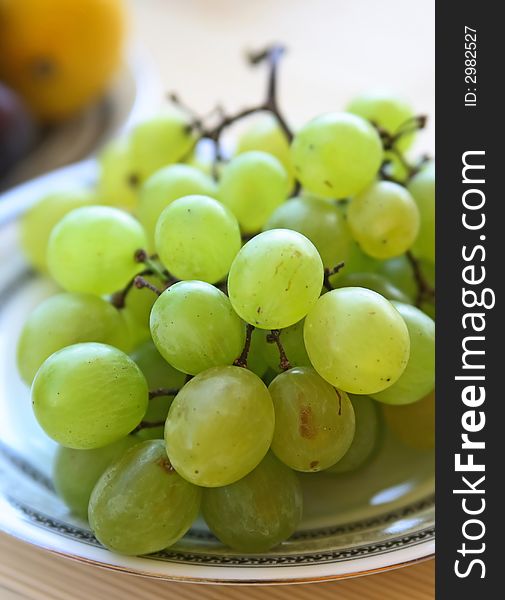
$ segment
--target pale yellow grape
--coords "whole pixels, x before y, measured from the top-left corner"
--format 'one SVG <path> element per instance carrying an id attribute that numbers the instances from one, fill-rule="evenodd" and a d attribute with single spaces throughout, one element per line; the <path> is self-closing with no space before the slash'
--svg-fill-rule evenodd
<path id="1" fill-rule="evenodd" d="M 351 237 L 348 227 L 343 216 L 338 208 L 324 199 L 313 197 L 297 197 L 289 200 L 277 208 L 265 225 L 264 230 L 283 228 L 293 230 L 303 234 L 315 245 L 321 257 L 324 266 L 330 268 L 342 261 L 346 261 L 350 251 Z"/>
<path id="2" fill-rule="evenodd" d="M 306 472 L 315 472 L 330 467 L 343 457 L 351 445 L 354 436 L 355 426 L 354 410 L 348 396 L 344 391 L 337 390 L 326 381 L 311 367 L 296 367 L 280 374 L 268 386 L 274 404 L 275 416 L 275 426 L 272 449 L 276 456 L 288 466 L 296 470 Z"/>
<path id="3" fill-rule="evenodd" d="M 20 219 L 20 239 L 21 247 L 26 257 L 35 268 L 44 273 L 48 271 L 46 256 L 49 237 L 54 226 L 68 213 L 76 208 L 96 204 L 96 199 L 91 191 L 80 189 L 71 190 L 55 192 L 43 197 L 30 208 Z"/>
<path id="4" fill-rule="evenodd" d="M 248 233 L 256 233 L 261 229 L 275 209 L 286 200 L 289 190 L 288 176 L 285 169 L 277 158 L 264 152 L 250 151 L 234 157 L 223 169 L 219 185 L 219 200 L 230 209 L 237 219 L 243 232 Z"/>
<path id="5" fill-rule="evenodd" d="M 387 132 L 392 135 L 396 133 L 398 129 L 409 121 L 414 117 L 414 113 L 411 107 L 406 101 L 390 92 L 383 90 L 371 90 L 356 97 L 348 104 L 347 110 L 352 113 L 360 116 L 379 126 Z M 415 133 L 411 133 L 401 137 L 396 144 L 397 148 L 403 151 L 411 146 L 415 137 Z"/>
<path id="6" fill-rule="evenodd" d="M 288 138 L 275 117 L 268 113 L 264 113 L 257 119 L 238 137 L 236 150 L 236 154 L 239 154 L 250 151 L 259 151 L 266 152 L 276 157 L 282 164 L 286 170 L 289 178 L 289 188 L 292 188 L 294 180 L 294 172 L 290 152 L 290 146 Z"/>
<path id="7" fill-rule="evenodd" d="M 382 392 L 372 395 L 375 399 L 388 404 L 408 404 L 418 401 L 433 389 L 435 382 L 435 324 L 433 320 L 419 309 L 413 306 L 395 301 L 394 305 L 405 321 L 409 332 L 410 342 L 410 356 L 406 367 L 400 378 L 391 386 Z"/>
<path id="8" fill-rule="evenodd" d="M 212 285 L 199 281 L 183 281 L 171 286 L 155 301 L 150 318 L 150 327 L 153 340 L 158 350 L 165 360 L 179 371 L 194 375 L 211 367 L 232 364 L 242 351 L 245 339 L 245 325 L 233 310 L 227 295 Z"/>
<path id="9" fill-rule="evenodd" d="M 140 224 L 131 216 L 117 208 L 101 206 L 91 206 L 76 209 L 67 214 L 53 229 L 48 244 L 48 264 L 51 275 L 66 291 L 92 293 L 98 295 L 110 293 L 122 288 L 143 267 L 134 260 L 135 251 L 146 247 L 146 237 Z"/>
<path id="10" fill-rule="evenodd" d="M 145 230 L 151 246 L 154 247 L 154 235 L 156 224 L 161 213 L 170 203 L 179 198 L 190 195 L 202 195 L 215 197 L 217 193 L 216 185 L 210 176 L 204 173 L 196 167 L 183 164 L 175 164 L 163 168 L 157 171 L 144 182 L 140 189 L 137 215 Z"/>
<path id="11" fill-rule="evenodd" d="M 379 135 L 370 123 L 358 116 L 343 112 L 322 115 L 305 124 L 296 134 L 292 143 L 291 152 L 296 177 L 307 191 L 319 196 L 340 199 L 357 194 L 369 185 L 378 173 L 383 157 L 383 147 Z"/>
<path id="12" fill-rule="evenodd" d="M 73 293 L 61 293 L 46 299 L 32 311 L 24 323 L 17 345 L 17 365 L 21 376 L 26 383 L 31 384 L 38 369 L 51 354 L 67 346 L 81 342 L 100 342 L 112 345 L 124 350 L 129 346 L 130 342 L 119 311 L 103 299 L 89 294 Z"/>
<path id="13" fill-rule="evenodd" d="M 353 198 L 348 210 L 348 222 L 353 236 L 360 245 L 364 252 L 377 259 L 388 259 L 401 255 L 411 248 L 418 234 L 420 218 L 416 203 L 407 189 L 400 185 L 389 181 L 381 181 L 375 183 L 366 190 Z"/>
<path id="14" fill-rule="evenodd" d="M 380 294 L 389 300 L 409 303 L 411 299 L 384 276 L 377 273 L 367 273 L 351 272 L 346 274 L 344 268 L 344 273 L 338 277 L 335 276 L 329 279 L 334 288 L 355 287 L 360 287 L 370 289 Z"/>
<path id="15" fill-rule="evenodd" d="M 142 182 L 160 168 L 174 163 L 185 157 L 193 147 L 195 140 L 188 115 L 178 109 L 170 108 L 156 114 L 136 125 L 130 135 L 130 147 L 132 167 Z"/>
<path id="16" fill-rule="evenodd" d="M 315 303 L 320 294 L 323 280 L 323 264 L 315 246 L 304 236 L 294 231 L 283 229 L 274 229 L 257 235 L 243 246 L 232 264 L 228 280 L 228 293 L 233 307 L 240 317 L 249 323 L 262 329 L 275 329 L 287 327 L 301 320 Z"/>
<path id="17" fill-rule="evenodd" d="M 240 249 L 242 243 L 239 225 L 231 211 L 217 201 L 209 197 L 200 195 L 192 195 L 177 199 L 164 209 L 158 220 L 155 235 L 156 250 L 162 262 L 173 276 L 181 280 L 196 279 L 210 283 L 216 283 L 225 278 L 235 257 Z"/>
<path id="18" fill-rule="evenodd" d="M 188 481 L 204 487 L 216 487 L 230 484 L 242 478 L 254 469 L 264 457 L 271 443 L 274 427 L 274 411 L 271 397 L 264 383 L 252 372 L 241 367 L 227 366 L 208 369 L 191 379 L 177 395 L 171 405 L 165 427 L 165 438 L 169 459 L 177 472 Z"/>
<path id="19" fill-rule="evenodd" d="M 404 320 L 395 307 L 385 298 L 373 291 L 357 287 L 349 287 L 331 291 L 322 295 L 305 319 L 304 334 L 305 346 L 312 364 L 321 376 L 337 388 L 356 394 L 371 394 L 384 390 L 398 380 L 407 365 L 410 349 L 409 333 Z"/>
<path id="20" fill-rule="evenodd" d="M 435 260 L 435 167 L 434 162 L 430 162 L 417 174 L 412 179 L 408 184 L 408 188 L 414 199 L 418 207 L 420 214 L 420 229 L 419 234 L 413 246 L 413 250 L 416 255 L 425 259 L 433 263 Z"/>
<path id="21" fill-rule="evenodd" d="M 125 209 L 131 211 L 136 208 L 138 200 L 139 177 L 136 173 L 131 162 L 131 155 L 128 139 L 117 139 L 109 143 L 99 155 L 99 174 L 97 186 L 97 196 L 100 204 L 113 206 Z"/>

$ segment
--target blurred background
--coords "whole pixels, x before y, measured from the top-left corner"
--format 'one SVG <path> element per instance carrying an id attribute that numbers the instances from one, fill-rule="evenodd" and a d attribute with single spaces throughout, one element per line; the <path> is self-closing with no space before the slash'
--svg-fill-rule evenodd
<path id="1" fill-rule="evenodd" d="M 287 114 L 296 125 L 320 113 L 342 108 L 357 93 L 370 88 L 387 88 L 406 96 L 417 111 L 434 115 L 434 0 L 380 0 L 255 0 L 251 2 L 232 0 L 129 0 L 132 33 L 149 51 L 158 69 L 165 89 L 179 91 L 187 101 L 201 111 L 209 110 L 218 100 L 236 108 L 259 97 L 264 87 L 264 72 L 244 68 L 244 52 L 275 42 L 285 43 L 289 50 L 281 71 L 281 101 Z M 429 127 L 430 138 L 422 141 L 428 147 L 431 143 L 434 127 Z"/>
<path id="2" fill-rule="evenodd" d="M 0 190 L 65 163 L 77 161 L 91 154 L 128 121 L 128 117 L 140 118 L 160 104 L 165 93 L 175 91 L 188 105 L 203 114 L 220 102 L 231 111 L 261 99 L 265 88 L 265 70 L 246 67 L 244 54 L 273 42 L 283 42 L 288 49 L 280 74 L 280 101 L 289 120 L 296 125 L 319 113 L 341 109 L 356 93 L 369 89 L 388 89 L 406 97 L 417 112 L 430 115 L 429 127 L 419 136 L 416 151 L 431 151 L 434 143 L 434 0 L 381 0 L 256 0 L 252 2 L 223 0 L 0 0 Z"/>

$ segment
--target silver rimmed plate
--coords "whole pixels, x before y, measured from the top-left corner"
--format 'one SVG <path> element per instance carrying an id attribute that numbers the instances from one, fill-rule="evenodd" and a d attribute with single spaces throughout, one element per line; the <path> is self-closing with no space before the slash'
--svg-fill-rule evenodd
<path id="1" fill-rule="evenodd" d="M 320 474 L 302 476 L 306 509 L 302 526 L 292 539 L 268 553 L 260 555 L 239 555 L 223 547 L 209 532 L 200 520 L 174 548 L 146 557 L 132 558 L 114 554 L 101 547 L 84 523 L 72 517 L 53 491 L 50 474 L 54 445 L 39 428 L 32 414 L 29 391 L 18 377 L 15 362 L 15 348 L 20 329 L 29 311 L 40 301 L 55 291 L 53 283 L 30 272 L 21 255 L 17 241 L 17 218 L 42 192 L 72 183 L 93 181 L 95 164 L 89 161 L 50 174 L 16 188 L 0 200 L 0 528 L 14 536 L 62 555 L 101 566 L 153 577 L 199 582 L 250 583 L 286 583 L 334 579 L 375 572 L 408 564 L 431 556 L 434 551 L 434 480 L 433 453 L 409 449 L 386 435 L 380 451 L 368 465 L 356 473 L 338 477 Z"/>

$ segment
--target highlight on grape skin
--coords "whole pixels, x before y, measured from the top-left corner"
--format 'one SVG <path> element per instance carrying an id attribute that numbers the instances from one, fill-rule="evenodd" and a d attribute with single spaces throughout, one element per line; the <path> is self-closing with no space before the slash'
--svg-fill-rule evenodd
<path id="1" fill-rule="evenodd" d="M 417 132 L 427 121 L 399 96 L 385 91 L 367 91 L 348 102 L 346 111 L 316 116 L 294 130 L 279 107 L 274 84 L 259 105 L 207 119 L 174 102 L 108 144 L 97 159 L 97 181 L 89 188 L 56 189 L 27 211 L 19 224 L 24 255 L 34 269 L 53 278 L 59 290 L 34 308 L 22 328 L 17 347 L 18 372 L 31 388 L 34 414 L 45 433 L 59 444 L 53 466 L 54 487 L 71 514 L 88 523 L 99 542 L 112 551 L 135 556 L 161 551 L 177 542 L 193 525 L 200 512 L 217 541 L 242 554 L 275 551 L 315 514 L 303 502 L 328 482 L 352 481 L 359 486 L 389 440 L 413 452 L 428 453 L 434 444 L 434 257 L 435 172 L 433 160 L 417 159 L 412 153 Z M 271 47 L 258 60 L 275 80 L 279 48 Z M 255 119 L 226 146 L 224 132 L 234 123 L 253 114 Z"/>

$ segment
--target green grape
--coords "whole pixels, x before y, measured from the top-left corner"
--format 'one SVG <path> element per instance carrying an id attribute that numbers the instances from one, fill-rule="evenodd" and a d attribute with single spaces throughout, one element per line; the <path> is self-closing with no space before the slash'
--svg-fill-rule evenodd
<path id="1" fill-rule="evenodd" d="M 328 292 L 320 298 L 305 319 L 304 334 L 305 345 L 312 364 L 321 376 L 334 386 L 350 393 L 371 395 L 385 389 L 390 386 L 400 377 L 408 362 L 410 344 L 408 330 L 404 320 L 394 306 L 382 296 L 373 291 L 357 287 L 347 287 Z"/>
<path id="2" fill-rule="evenodd" d="M 154 247 L 154 236 L 157 221 L 164 209 L 176 199 L 190 195 L 202 195 L 215 197 L 217 193 L 216 186 L 212 178 L 195 167 L 183 164 L 175 164 L 158 170 L 145 181 L 140 189 L 138 211 L 138 218 L 144 227 L 152 247 Z"/>
<path id="3" fill-rule="evenodd" d="M 403 184 L 408 181 L 410 174 L 408 167 L 405 162 L 399 158 L 398 154 L 390 151 L 385 151 L 384 158 L 384 172 L 395 180 Z M 409 136 L 405 136 L 406 139 Z"/>
<path id="4" fill-rule="evenodd" d="M 413 111 L 409 104 L 402 99 L 386 91 L 377 90 L 375 91 L 370 91 L 354 98 L 346 108 L 349 112 L 368 120 L 383 129 L 390 134 L 395 134 L 399 129 L 404 124 L 415 116 Z M 395 145 L 399 150 L 404 151 L 412 145 L 416 134 L 413 132 L 401 137 Z"/>
<path id="5" fill-rule="evenodd" d="M 380 181 L 371 186 L 361 194 L 353 198 L 348 211 L 348 220 L 352 235 L 366 253 L 375 258 L 386 259 L 401 255 L 411 247 L 415 240 L 419 230 L 419 211 L 410 193 L 401 185 L 387 181 Z"/>
<path id="6" fill-rule="evenodd" d="M 230 209 L 237 219 L 244 233 L 256 233 L 262 228 L 275 209 L 286 200 L 289 190 L 289 184 L 287 172 L 277 158 L 264 152 L 250 151 L 234 157 L 223 169 L 219 186 L 219 200 Z"/>
<path id="7" fill-rule="evenodd" d="M 68 213 L 76 208 L 92 205 L 96 203 L 93 193 L 89 191 L 77 189 L 52 193 L 44 197 L 30 208 L 20 219 L 20 244 L 25 255 L 33 267 L 44 273 L 48 271 L 46 255 L 49 237 L 54 226 Z"/>
<path id="8" fill-rule="evenodd" d="M 376 449 L 378 445 L 381 431 L 380 426 L 379 410 L 376 402 L 370 398 L 365 396 L 358 396 L 348 395 L 355 413 L 355 431 L 353 440 L 349 448 L 342 458 L 335 464 L 326 471 L 330 473 L 345 473 L 354 471 L 364 465 Z"/>
<path id="9" fill-rule="evenodd" d="M 125 308 L 120 310 L 120 315 L 122 323 L 122 326 L 126 333 L 128 341 L 128 344 L 121 348 L 124 352 L 129 353 L 151 338 L 149 328 L 139 323 L 128 309 Z"/>
<path id="10" fill-rule="evenodd" d="M 154 427 L 144 427 L 134 434 L 135 439 L 142 441 L 151 440 L 164 440 L 164 425 Z M 167 408 L 167 412 L 171 402 L 171 398 Z"/>
<path id="11" fill-rule="evenodd" d="M 431 162 L 412 178 L 408 185 L 408 189 L 412 195 L 418 207 L 420 214 L 420 229 L 419 234 L 413 246 L 413 250 L 416 255 L 431 262 L 435 262 L 435 164 Z"/>
<path id="12" fill-rule="evenodd" d="M 177 370 L 167 363 L 159 353 L 152 341 L 148 341 L 134 351 L 131 356 L 142 372 L 145 377 L 150 390 L 155 390 L 161 388 L 178 389 L 182 388 L 185 382 L 186 378 L 185 374 Z M 160 422 L 166 418 L 173 396 L 162 396 L 149 399 L 149 405 L 143 420 L 149 422 Z"/>
<path id="13" fill-rule="evenodd" d="M 333 387 L 321 377 L 310 367 L 296 367 L 280 374 L 271 383 L 268 388 L 272 397 L 275 413 L 275 428 L 272 443 L 272 450 L 279 459 L 290 467 L 298 471 L 313 472 L 328 468 L 342 458 L 349 448 L 353 439 L 355 427 L 355 420 L 353 408 L 347 394 Z"/>
<path id="14" fill-rule="evenodd" d="M 245 339 L 245 327 L 233 310 L 229 300 L 225 294 L 210 284 L 197 281 L 177 282 L 166 290 L 156 301 L 152 309 L 150 323 L 152 338 L 161 355 L 177 370 L 194 375 L 211 367 L 232 364 L 242 351 Z"/>
<path id="15" fill-rule="evenodd" d="M 409 332 L 410 342 L 410 356 L 406 367 L 399 379 L 387 389 L 379 393 L 372 394 L 375 399 L 388 404 L 408 404 L 419 400 L 433 389 L 435 380 L 435 325 L 432 319 L 416 307 L 406 304 L 395 302 L 394 305 L 405 321 Z"/>
<path id="16" fill-rule="evenodd" d="M 141 182 L 161 168 L 177 162 L 189 153 L 195 141 L 188 116 L 179 110 L 171 109 L 155 115 L 135 126 L 130 136 L 130 154 L 133 167 Z"/>
<path id="17" fill-rule="evenodd" d="M 331 283 L 343 276 L 352 273 L 366 273 L 375 272 L 378 267 L 379 261 L 371 257 L 363 252 L 358 244 L 352 239 L 349 250 L 349 255 L 345 263 L 345 268 L 341 270 L 330 278 Z"/>
<path id="18" fill-rule="evenodd" d="M 131 155 L 128 140 L 124 139 L 118 139 L 109 143 L 99 155 L 99 174 L 97 188 L 97 195 L 101 204 L 118 207 L 130 211 L 136 208 L 138 200 L 138 195 L 139 177 L 135 172 L 131 163 Z"/>
<path id="19" fill-rule="evenodd" d="M 377 273 L 385 277 L 404 293 L 407 298 L 407 303 L 414 303 L 417 296 L 418 290 L 413 268 L 406 256 L 402 256 L 384 261 L 378 261 L 376 269 Z M 435 287 L 435 267 L 433 263 L 424 259 L 418 259 L 419 266 L 424 277 L 429 285 L 434 289 Z M 421 309 L 434 319 L 435 311 L 434 299 L 422 301 Z M 405 302 L 405 300 L 398 299 L 398 301 Z"/>
<path id="20" fill-rule="evenodd" d="M 31 384 L 39 367 L 53 353 L 67 346 L 81 342 L 102 342 L 124 349 L 129 345 L 128 334 L 125 328 L 119 311 L 103 299 L 88 294 L 70 293 L 61 293 L 46 299 L 31 312 L 23 326 L 17 345 L 17 364 L 20 375 L 26 383 Z"/>
<path id="21" fill-rule="evenodd" d="M 297 197 L 290 200 L 277 208 L 265 225 L 263 230 L 268 230 L 282 228 L 296 231 L 306 236 L 316 247 L 321 257 L 324 266 L 330 268 L 347 259 L 350 250 L 351 238 L 346 222 L 338 208 L 324 199 L 312 197 Z"/>
<path id="22" fill-rule="evenodd" d="M 305 348 L 303 336 L 304 319 L 293 325 L 281 330 L 280 341 L 286 354 L 291 366 L 310 366 L 310 361 Z M 263 331 L 261 333 L 264 337 L 263 353 L 269 367 L 278 373 L 280 370 L 280 359 L 279 350 L 276 343 L 268 342 L 266 340 L 268 333 Z"/>
<path id="23" fill-rule="evenodd" d="M 247 368 L 260 377 L 260 378 L 264 376 L 268 369 L 268 365 L 265 356 L 265 346 L 267 345 L 266 338 L 266 332 L 262 330 L 254 329 L 251 336 L 251 342 L 247 360 Z"/>
<path id="24" fill-rule="evenodd" d="M 280 126 L 276 118 L 269 113 L 265 113 L 240 135 L 237 142 L 236 154 L 252 151 L 258 151 L 265 152 L 274 156 L 279 160 L 284 167 L 288 175 L 289 181 L 289 188 L 292 189 L 294 182 L 294 172 L 291 158 L 289 141 L 285 133 Z"/>
<path id="25" fill-rule="evenodd" d="M 34 380 L 32 390 L 32 402 L 36 418 L 47 434 L 61 445 L 77 449 L 90 449 L 104 446 L 120 439 L 133 430 L 139 423 L 147 410 L 148 390 L 146 381 L 137 365 L 123 352 L 105 344 L 88 342 L 69 346 L 53 354 L 43 363 Z"/>
<path id="26" fill-rule="evenodd" d="M 204 518 L 212 532 L 225 544 L 239 552 L 252 553 L 265 552 L 287 539 L 294 533 L 301 520 L 303 507 L 303 499 L 301 486 L 295 473 L 285 466 L 269 452 L 261 463 L 251 472 L 239 481 L 223 487 L 206 489 L 203 491 L 202 510 Z"/>
<path id="27" fill-rule="evenodd" d="M 411 299 L 383 276 L 377 273 L 360 273 L 353 272 L 344 274 L 339 277 L 330 278 L 330 281 L 335 288 L 354 287 L 360 287 L 369 289 L 375 291 L 389 300 L 409 303 Z"/>
<path id="28" fill-rule="evenodd" d="M 54 279 L 64 288 L 69 291 L 92 293 L 98 295 L 111 293 L 123 287 L 143 267 L 134 260 L 134 252 L 146 246 L 146 238 L 141 226 L 134 218 L 117 208 L 101 206 L 91 206 L 76 209 L 67 214 L 54 228 L 49 239 L 47 258 L 50 272 Z"/>
<path id="29" fill-rule="evenodd" d="M 89 520 L 91 528 L 99 541 L 110 550 L 127 555 L 139 555 L 160 551 L 174 544 L 188 531 L 198 514 L 201 501 L 201 490 L 179 476 L 170 464 L 162 440 L 152 440 L 137 444 L 106 470 L 99 480 L 92 493 L 89 506 Z"/>
<path id="30" fill-rule="evenodd" d="M 296 232 L 284 229 L 276 229 L 261 233 L 245 244 L 232 263 L 228 280 L 228 291 L 231 303 L 238 315 L 247 322 L 262 329 L 277 329 L 287 327 L 303 319 L 320 295 L 323 278 L 323 267 L 321 259 L 314 245 L 304 236 Z"/>
<path id="31" fill-rule="evenodd" d="M 215 487 L 227 485 L 241 479 L 259 464 L 270 447 L 274 428 L 274 411 L 271 397 L 266 387 L 259 377 L 247 369 L 233 366 L 211 368 L 197 375 L 186 384 L 172 402 L 165 427 L 165 438 L 169 459 L 180 475 L 192 483 L 206 487 Z"/>
<path id="32" fill-rule="evenodd" d="M 193 195 L 177 199 L 163 210 L 156 227 L 155 238 L 156 249 L 162 262 L 174 277 L 182 280 L 196 279 L 210 283 L 215 283 L 221 280 L 228 274 L 231 264 L 241 247 L 241 235 L 238 223 L 231 211 L 217 201 L 207 196 Z"/>
<path id="33" fill-rule="evenodd" d="M 382 143 L 376 130 L 364 119 L 348 113 L 330 113 L 316 118 L 304 125 L 296 134 L 291 147 L 292 156 L 296 177 L 309 192 L 319 196 L 339 199 L 355 195 L 370 185 L 379 170 L 383 156 Z"/>
<path id="34" fill-rule="evenodd" d="M 384 277 L 394 285 L 398 289 L 404 293 L 410 300 L 414 300 L 417 292 L 417 288 L 413 272 L 412 266 L 405 255 L 402 255 L 397 257 L 383 261 L 376 261 L 373 271 Z"/>
<path id="35" fill-rule="evenodd" d="M 127 436 L 111 444 L 100 448 L 87 450 L 73 449 L 60 446 L 57 451 L 53 468 L 53 480 L 56 491 L 65 503 L 72 513 L 83 519 L 87 520 L 89 499 L 96 483 L 105 470 L 111 463 L 119 458 L 130 448 L 139 441 L 133 436 Z"/>
<path id="36" fill-rule="evenodd" d="M 419 401 L 405 405 L 382 405 L 382 411 L 386 424 L 396 437 L 407 446 L 422 450 L 431 450 L 435 445 L 435 392 L 433 391 Z"/>

